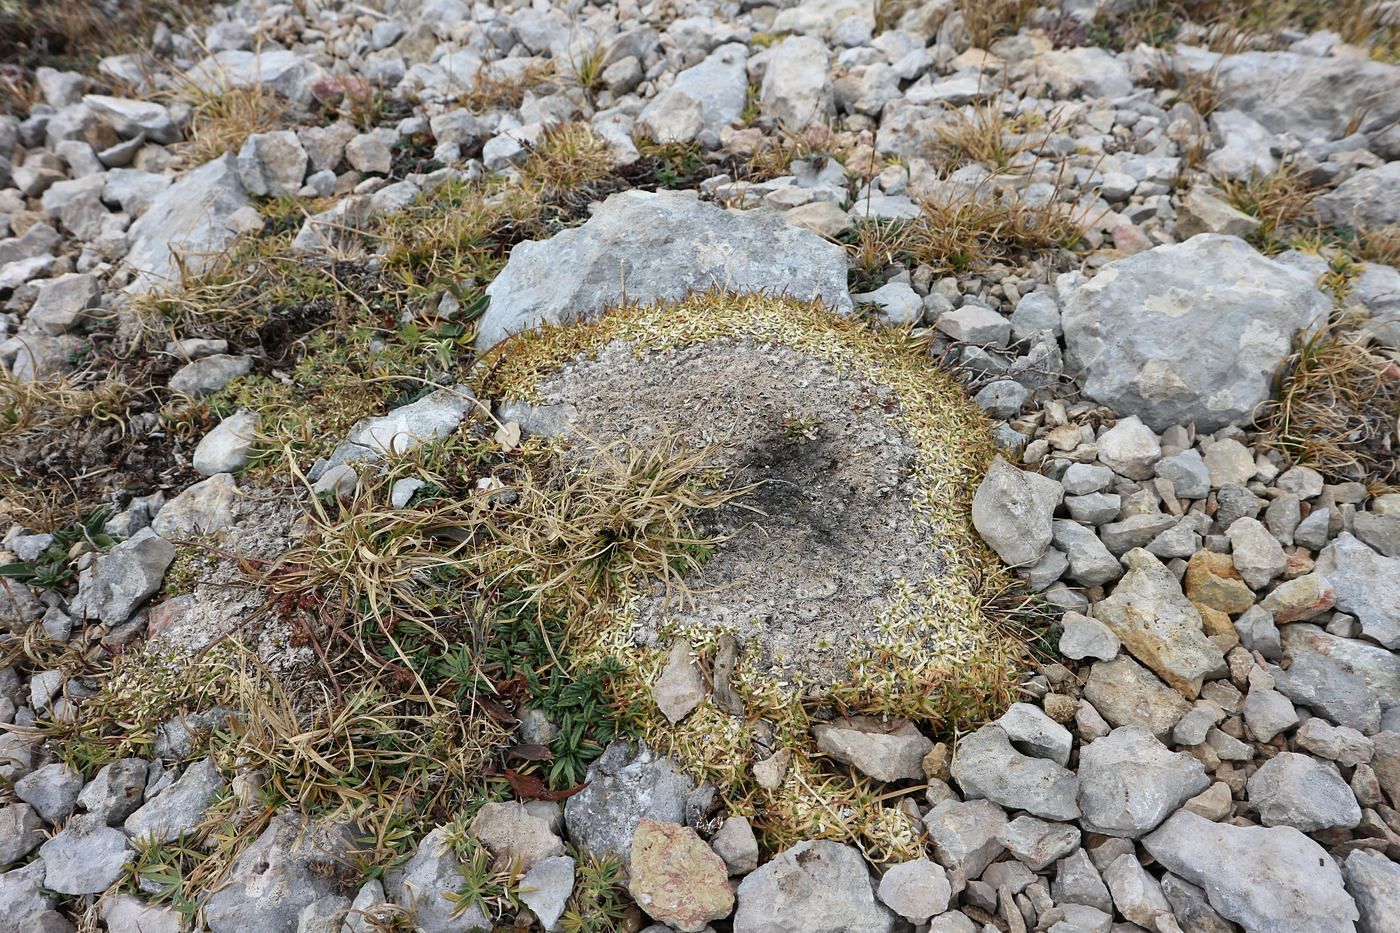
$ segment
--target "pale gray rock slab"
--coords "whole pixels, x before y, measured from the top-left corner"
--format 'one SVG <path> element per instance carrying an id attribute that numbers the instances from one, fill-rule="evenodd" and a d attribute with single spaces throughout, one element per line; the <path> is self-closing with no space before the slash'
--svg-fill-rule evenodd
<path id="1" fill-rule="evenodd" d="M 92 781 L 83 787 L 77 798 L 78 804 L 87 812 L 114 826 L 123 823 L 129 815 L 142 805 L 149 774 L 149 763 L 142 758 L 126 758 L 117 760 L 103 767 Z"/>
<path id="2" fill-rule="evenodd" d="M 1082 660 L 1090 658 L 1107 661 L 1115 659 L 1121 647 L 1121 642 L 1107 626 L 1095 619 L 1077 612 L 1066 612 L 1062 620 L 1063 631 L 1059 644 L 1060 653 L 1073 660 Z"/>
<path id="3" fill-rule="evenodd" d="M 45 822 L 52 824 L 59 822 L 68 816 L 75 807 L 84 783 L 81 773 L 59 761 L 35 770 L 14 784 L 15 795 L 30 805 Z M 0 864 L 9 860 L 0 859 Z"/>
<path id="4" fill-rule="evenodd" d="M 924 825 L 933 841 L 935 860 L 951 871 L 962 871 L 968 879 L 978 878 L 982 873 L 1004 850 L 1003 844 L 998 841 L 999 834 L 1008 822 L 1005 812 L 990 800 L 975 799 L 967 801 L 942 800 L 924 818 Z"/>
<path id="5" fill-rule="evenodd" d="M 1315 569 L 1333 588 L 1338 609 L 1356 616 L 1363 635 L 1391 649 L 1400 648 L 1400 558 L 1382 556 L 1349 533 L 1343 532 L 1326 547 L 1318 557 Z"/>
<path id="6" fill-rule="evenodd" d="M 87 318 L 92 310 L 99 308 L 102 290 L 100 281 L 94 276 L 87 274 L 69 273 L 38 285 L 38 294 L 25 319 L 26 325 L 50 335 L 58 335 L 75 329 Z"/>
<path id="7" fill-rule="evenodd" d="M 256 447 L 259 416 L 257 412 L 246 409 L 240 409 L 224 419 L 203 438 L 195 448 L 191 462 L 194 469 L 207 478 L 220 473 L 231 473 L 243 468 L 247 463 Z"/>
<path id="8" fill-rule="evenodd" d="M 529 810 L 526 804 L 516 801 L 488 803 L 481 808 L 470 827 L 470 833 L 482 842 L 492 854 L 504 864 L 519 863 L 526 871 L 544 859 L 564 855 L 563 841 L 553 832 L 550 820 Z"/>
<path id="9" fill-rule="evenodd" d="M 846 286 L 846 257 L 841 247 L 783 221 L 779 214 L 765 211 L 731 212 L 680 193 L 629 191 L 610 196 L 588 222 L 545 241 L 529 241 L 516 245 L 505 267 L 488 288 L 491 302 L 481 321 L 476 347 L 483 352 L 508 336 L 547 323 L 565 323 L 592 315 L 623 300 L 644 303 L 679 299 L 689 292 L 721 287 L 737 292 L 761 292 L 822 301 L 840 312 L 852 310 Z"/>
<path id="10" fill-rule="evenodd" d="M 455 903 L 448 897 L 460 886 L 459 862 L 448 840 L 446 830 L 440 827 L 433 830 L 420 841 L 414 854 L 408 861 L 385 874 L 385 891 L 395 904 L 412 910 L 415 927 L 423 933 L 454 933 L 461 930 L 471 930 L 475 926 L 489 928 L 490 924 L 478 906 L 472 906 L 458 916 Z"/>
<path id="11" fill-rule="evenodd" d="M 923 778 L 922 759 L 935 745 L 911 723 L 886 724 L 872 717 L 857 716 L 838 719 L 828 723 L 818 723 L 812 730 L 818 748 L 838 761 L 852 766 L 862 773 L 881 781 L 918 780 Z"/>
<path id="12" fill-rule="evenodd" d="M 711 840 L 711 846 L 725 863 L 731 875 L 743 875 L 757 868 L 759 857 L 759 847 L 754 833 L 748 819 L 738 815 L 733 815 L 725 819 Z"/>
<path id="13" fill-rule="evenodd" d="M 675 723 L 683 719 L 705 700 L 707 693 L 704 678 L 692 655 L 692 649 L 689 643 L 683 639 L 678 639 L 670 648 L 667 661 L 652 689 L 653 699 L 668 721 Z"/>
<path id="14" fill-rule="evenodd" d="M 1393 161 L 1374 168 L 1363 169 L 1350 177 L 1335 188 L 1317 197 L 1312 204 L 1323 222 L 1333 226 L 1370 229 L 1383 227 L 1400 222 L 1400 162 Z"/>
<path id="15" fill-rule="evenodd" d="M 720 131 L 739 119 L 747 101 L 747 49 L 743 44 L 731 43 L 716 48 L 702 62 L 679 73 L 673 83 L 654 97 L 638 115 L 637 126 L 660 143 L 686 143 L 700 138 L 717 145 Z"/>
<path id="16" fill-rule="evenodd" d="M 124 834 L 106 825 L 101 819 L 88 815 L 82 815 L 70 819 L 61 832 L 50 839 L 39 848 L 45 867 L 44 887 L 62 894 L 78 895 L 100 893 L 121 878 L 134 855 Z"/>
<path id="17" fill-rule="evenodd" d="M 1108 265 L 1094 278 L 1071 293 L 1063 310 L 1067 371 L 1080 378 L 1086 396 L 1158 429 L 1194 422 L 1201 431 L 1249 421 L 1257 405 L 1269 397 L 1272 376 L 1300 333 L 1311 334 L 1326 321 L 1331 304 L 1307 275 L 1267 259 L 1238 238 L 1205 233 L 1178 245 L 1158 247 Z"/>
<path id="18" fill-rule="evenodd" d="M 1156 928 L 1158 918 L 1171 915 L 1171 908 L 1157 880 L 1144 869 L 1134 854 L 1123 854 L 1104 867 L 1103 876 L 1118 912 L 1131 922 L 1149 929 Z"/>
<path id="19" fill-rule="evenodd" d="M 1081 830 L 1073 824 L 1044 821 L 1032 816 L 1022 815 L 1008 823 L 998 832 L 996 839 L 1016 858 L 1033 871 L 1038 872 L 1067 856 L 1079 847 L 1081 842 Z"/>
<path id="20" fill-rule="evenodd" d="M 187 174 L 156 196 L 146 211 L 128 230 L 128 248 L 124 262 L 135 274 L 126 291 L 136 293 L 179 286 L 181 265 L 175 260 L 178 254 L 186 272 L 199 273 L 234 240 L 235 233 L 225 223 L 233 213 L 250 202 L 238 178 L 235 157 L 230 154 L 211 161 Z"/>
<path id="21" fill-rule="evenodd" d="M 1112 913 L 1113 905 L 1111 896 L 1098 869 L 1092 861 L 1088 852 L 1082 848 L 1077 848 L 1056 864 L 1056 875 L 1051 889 L 1054 900 L 1060 903 L 1077 904 Z"/>
<path id="22" fill-rule="evenodd" d="M 1166 740 L 1175 725 L 1191 708 L 1180 693 L 1166 686 L 1149 671 L 1131 658 L 1121 655 L 1115 660 L 1093 664 L 1084 691 L 1084 698 L 1113 726 L 1140 724 L 1160 740 Z"/>
<path id="23" fill-rule="evenodd" d="M 559 921 L 573 892 L 576 870 L 575 860 L 565 854 L 541 859 L 522 876 L 520 888 L 520 899 L 535 915 L 543 929 L 549 933 L 559 929 Z"/>
<path id="24" fill-rule="evenodd" d="M 810 125 L 827 123 L 835 112 L 829 53 L 825 43 L 815 36 L 788 36 L 771 49 L 760 90 L 759 103 L 763 114 L 788 131 L 797 132 Z"/>
<path id="25" fill-rule="evenodd" d="M 251 930 L 264 930 L 270 933 L 294 933 L 302 909 L 316 900 L 335 893 L 334 882 L 313 869 L 312 863 L 330 861 L 344 857 L 344 839 L 331 841 L 315 828 L 306 826 L 291 813 L 276 816 L 259 837 L 234 860 L 224 877 L 225 883 L 205 901 L 204 916 L 211 933 L 246 933 Z M 427 913 L 417 920 L 421 929 L 432 933 L 443 933 L 460 927 L 427 926 Z M 389 874 L 404 873 L 404 866 Z"/>
<path id="26" fill-rule="evenodd" d="M 1247 788 L 1249 803 L 1265 826 L 1291 826 L 1303 832 L 1311 832 L 1336 827 L 1352 828 L 1361 820 L 1361 810 L 1350 787 L 1333 766 L 1306 755 L 1289 752 L 1281 752 L 1262 765 L 1248 780 Z"/>
<path id="27" fill-rule="evenodd" d="M 1077 819 L 1081 814 L 1077 803 L 1078 781 L 1073 773 L 1051 761 L 1022 754 L 1011 743 L 1005 731 L 995 724 L 986 726 L 960 740 L 956 748 L 951 770 L 953 777 L 969 798 L 983 797 L 1003 807 L 1025 810 L 1033 815 L 1052 820 Z"/>
<path id="28" fill-rule="evenodd" d="M 120 893 L 101 899 L 100 908 L 109 933 L 180 933 L 182 926 L 182 916 L 171 907 L 149 903 L 139 897 L 126 893 Z"/>
<path id="29" fill-rule="evenodd" d="M 1400 75 L 1393 66 L 1359 57 L 1319 57 L 1290 52 L 1256 52 L 1219 56 L 1201 49 L 1181 49 L 1177 62 L 1194 74 L 1215 69 L 1215 82 L 1222 93 L 1222 105 L 1246 112 L 1273 133 L 1288 133 L 1306 142 L 1323 143 L 1342 138 L 1357 113 L 1365 113 L 1363 128 L 1393 125 L 1400 117 Z"/>
<path id="30" fill-rule="evenodd" d="M 292 51 L 281 49 L 273 49 L 256 52 L 228 48 L 202 60 L 185 75 L 185 79 L 207 92 L 221 93 L 230 88 L 259 87 L 303 103 L 309 99 L 312 82 L 322 72 L 318 66 Z"/>
<path id="31" fill-rule="evenodd" d="M 1278 689 L 1296 703 L 1309 707 L 1339 725 L 1348 726 L 1369 735 L 1379 727 L 1381 709 L 1400 705 L 1400 658 L 1393 652 L 1369 642 L 1333 635 L 1312 624 L 1299 623 L 1285 626 L 1282 637 L 1285 655 L 1291 662 L 1287 670 L 1271 669 Z"/>
<path id="32" fill-rule="evenodd" d="M 1153 829 L 1188 799 L 1206 789 L 1210 782 L 1200 761 L 1185 752 L 1172 752 L 1141 726 L 1123 726 L 1081 748 L 1079 767 L 1079 803 L 1083 816 L 1081 824 L 1086 830 L 1119 837 L 1136 838 Z"/>
<path id="33" fill-rule="evenodd" d="M 230 473 L 217 473 L 212 476 L 190 486 L 164 505 L 152 520 L 151 530 L 162 537 L 171 540 L 198 534 L 211 534 L 227 530 L 234 526 L 236 508 L 239 498 L 236 480 Z"/>
<path id="34" fill-rule="evenodd" d="M 1359 913 L 1345 887 L 1340 869 L 1321 846 L 1293 827 L 1244 827 L 1210 821 L 1188 811 L 1178 811 L 1153 833 L 1143 838 L 1143 846 L 1165 869 L 1204 889 L 1212 907 L 1226 918 L 1240 924 L 1247 931 L 1307 930 L 1311 933 L 1353 933 Z"/>
<path id="35" fill-rule="evenodd" d="M 45 890 L 46 865 L 40 858 L 23 866 L 0 873 L 0 933 L 32 933 L 31 927 L 26 925 L 27 918 L 53 908 L 54 900 Z"/>
<path id="36" fill-rule="evenodd" d="M 1242 517 L 1233 522 L 1225 532 L 1231 543 L 1231 555 L 1234 565 L 1249 586 L 1257 591 L 1261 590 L 1276 578 L 1282 575 L 1287 565 L 1287 556 L 1279 542 L 1259 520 L 1251 517 Z M 1400 615 L 1397 615 L 1397 641 L 1400 641 Z"/>
<path id="37" fill-rule="evenodd" d="M 634 751 L 627 742 L 615 742 L 589 768 L 586 788 L 566 801 L 564 811 L 569 838 L 583 850 L 600 856 L 607 853 L 618 855 L 625 863 L 630 861 L 632 836 L 643 817 L 663 822 L 684 823 L 687 798 L 693 790 L 693 783 L 667 758 L 656 755 L 643 745 Z"/>
<path id="38" fill-rule="evenodd" d="M 925 857 L 891 866 L 881 878 L 877 891 L 879 899 L 888 907 L 907 920 L 917 924 L 927 922 L 932 916 L 942 913 L 947 909 L 952 893 L 952 887 L 943 868 Z"/>
<path id="39" fill-rule="evenodd" d="M 246 356 L 223 354 L 213 354 L 185 364 L 171 376 L 168 385 L 173 390 L 198 399 L 219 391 L 232 381 L 251 372 L 252 359 Z"/>
<path id="40" fill-rule="evenodd" d="M 237 155 L 238 176 L 245 190 L 252 195 L 277 197 L 294 195 L 300 190 L 310 160 L 296 132 L 289 129 L 249 135 Z"/>
<path id="41" fill-rule="evenodd" d="M 1297 725 L 1299 718 L 1297 711 L 1290 700 L 1282 694 L 1275 690 L 1252 689 L 1246 698 L 1243 711 L 1245 722 L 1251 735 L 1259 742 L 1269 742 L 1277 735 Z"/>
<path id="42" fill-rule="evenodd" d="M 1400 930 L 1400 865 L 1380 853 L 1357 848 L 1348 855 L 1342 866 L 1346 885 L 1356 904 L 1360 914 L 1358 929 L 1363 933 L 1395 933 Z"/>
<path id="43" fill-rule="evenodd" d="M 190 765 L 178 779 L 158 795 L 148 800 L 124 821 L 123 830 L 136 841 L 150 839 L 162 842 L 170 842 L 191 831 L 200 823 L 215 794 L 228 783 L 211 758 L 206 758 Z"/>
<path id="44" fill-rule="evenodd" d="M 149 529 L 142 529 L 132 537 L 120 543 L 94 561 L 91 567 L 80 576 L 80 596 L 88 617 L 97 618 L 109 625 L 123 624 L 135 609 L 158 590 L 167 569 L 175 556 L 174 546 Z"/>
<path id="45" fill-rule="evenodd" d="M 996 722 L 1018 750 L 1034 757 L 1046 758 L 1062 766 L 1068 766 L 1073 744 L 1072 736 L 1064 726 L 1052 719 L 1039 707 L 1027 703 L 1019 702 L 1012 704 Z"/>
<path id="46" fill-rule="evenodd" d="M 27 855 L 45 841 L 44 822 L 34 808 L 27 803 L 15 803 L 0 808 L 0 865 L 10 865 Z"/>
<path id="47" fill-rule="evenodd" d="M 1053 480 L 1028 471 L 1024 471 L 997 456 L 979 485 L 973 499 L 972 516 L 974 526 L 980 535 L 1009 566 L 1031 566 L 1044 555 L 1053 537 L 1053 513 L 1063 496 L 1063 487 Z"/>
<path id="48" fill-rule="evenodd" d="M 1069 567 L 1068 577 L 1084 586 L 1101 585 L 1119 579 L 1124 573 L 1118 558 L 1113 555 L 1094 532 L 1075 521 L 1058 519 L 1052 522 L 1054 546 L 1066 554 Z"/>
<path id="49" fill-rule="evenodd" d="M 1162 450 L 1158 439 L 1152 430 L 1135 414 L 1120 419 L 1110 428 L 1100 435 L 1097 442 L 1098 458 L 1102 463 L 1118 473 L 1131 479 L 1144 480 L 1152 477 L 1156 463 L 1162 458 Z"/>
<path id="50" fill-rule="evenodd" d="M 896 915 L 876 899 L 868 867 L 857 848 L 824 840 L 802 842 L 784 851 L 743 879 L 736 890 L 737 908 L 733 920 L 733 933 L 891 933 L 896 927 Z"/>
<path id="51" fill-rule="evenodd" d="M 326 466 L 336 466 L 356 462 L 377 462 L 389 456 L 401 456 L 423 445 L 450 435 L 476 406 L 476 399 L 464 384 L 435 390 L 422 398 L 392 410 L 382 416 L 367 418 L 355 423 L 327 460 Z"/>

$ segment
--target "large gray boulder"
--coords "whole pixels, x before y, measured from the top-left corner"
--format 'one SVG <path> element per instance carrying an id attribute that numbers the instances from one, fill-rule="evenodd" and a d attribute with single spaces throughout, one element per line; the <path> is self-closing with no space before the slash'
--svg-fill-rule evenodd
<path id="1" fill-rule="evenodd" d="M 1125 415 L 1136 415 L 1156 430 L 1190 422 L 1205 431 L 1249 421 L 1256 407 L 1269 397 L 1272 377 L 1300 333 L 1313 333 L 1325 323 L 1332 304 L 1307 274 L 1266 258 L 1237 237 L 1203 233 L 1183 243 L 1159 247 L 1115 262 L 1068 296 L 1063 315 L 1067 371 L 1079 378 L 1085 395 Z"/>
<path id="2" fill-rule="evenodd" d="M 1129 724 L 1081 748 L 1079 771 L 1079 801 L 1084 829 L 1115 836 L 1135 838 L 1154 828 L 1188 799 L 1206 789 L 1210 782 L 1200 761 L 1185 752 L 1172 752 L 1143 727 Z"/>
<path id="3" fill-rule="evenodd" d="M 612 195 L 588 222 L 545 241 L 527 241 L 515 246 L 504 269 L 487 289 L 491 302 L 481 321 L 476 349 L 483 352 L 508 336 L 547 323 L 567 323 L 628 300 L 642 303 L 679 299 L 690 292 L 718 288 L 739 292 L 761 292 L 822 301 L 842 313 L 853 307 L 846 286 L 846 259 L 843 248 L 784 222 L 779 215 L 765 211 L 728 211 L 679 192 L 648 192 L 633 190 Z"/>
<path id="4" fill-rule="evenodd" d="M 1273 133 L 1288 133 L 1308 143 L 1321 143 L 1342 138 L 1358 114 L 1365 115 L 1360 128 L 1386 127 L 1400 119 L 1400 68 L 1358 56 L 1318 57 L 1289 52 L 1253 52 L 1221 56 L 1199 49 L 1182 49 L 1177 57 L 1178 67 L 1201 75 L 1215 70 L 1214 82 L 1221 92 L 1221 107 L 1243 111 Z"/>
<path id="5" fill-rule="evenodd" d="M 737 909 L 733 921 L 733 933 L 891 933 L 895 928 L 896 916 L 876 899 L 868 868 L 858 849 L 826 840 L 802 842 L 785 851 L 744 878 L 737 888 Z"/>
<path id="6" fill-rule="evenodd" d="M 1212 907 L 1223 916 L 1240 924 L 1249 933 L 1354 933 L 1359 911 L 1343 885 L 1341 870 L 1321 846 L 1293 827 L 1243 827 L 1211 821 L 1182 809 L 1167 820 L 1159 830 L 1143 838 L 1145 848 L 1165 869 L 1204 889 Z"/>
<path id="7" fill-rule="evenodd" d="M 235 232 L 226 224 L 229 216 L 250 202 L 238 176 L 236 158 L 230 154 L 211 161 L 189 173 L 159 194 L 145 213 L 128 230 L 129 248 L 124 262 L 135 274 L 126 291 L 140 293 L 180 285 L 181 268 L 191 273 L 201 271 L 234 240 Z M 183 262 L 177 265 L 177 255 Z"/>

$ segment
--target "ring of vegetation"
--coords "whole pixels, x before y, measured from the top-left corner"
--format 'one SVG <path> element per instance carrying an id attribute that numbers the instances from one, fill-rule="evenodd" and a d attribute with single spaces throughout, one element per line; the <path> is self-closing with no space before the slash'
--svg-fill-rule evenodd
<path id="1" fill-rule="evenodd" d="M 720 789 L 730 808 L 753 818 L 769 846 L 818 836 L 859 841 L 875 855 L 911 855 L 920 849 L 912 824 L 880 790 L 852 774 L 825 767 L 808 739 L 812 721 L 838 709 L 921 722 L 937 732 L 982 722 L 1009 702 L 1023 649 L 1002 609 L 1011 579 L 970 527 L 970 498 L 993 453 L 987 421 L 954 381 L 907 337 L 834 315 L 817 305 L 761 296 L 711 293 L 668 305 L 624 307 L 586 323 L 542 328 L 509 341 L 489 359 L 479 386 L 482 396 L 503 401 L 503 412 L 555 413 L 566 396 L 571 421 L 589 449 L 621 437 L 630 444 L 671 443 L 667 431 L 675 428 L 690 445 L 712 439 L 714 424 L 686 423 L 686 394 L 710 371 L 720 383 L 736 375 L 751 379 L 762 361 L 790 370 L 791 396 L 743 413 L 780 434 L 761 458 L 764 466 L 797 460 L 801 480 L 821 479 L 804 448 L 830 426 L 801 416 L 773 425 L 773 405 L 793 402 L 800 386 L 840 396 L 826 410 L 840 413 L 862 394 L 875 418 L 854 425 L 864 430 L 881 421 L 888 432 L 874 446 L 908 448 L 876 468 L 904 470 L 880 491 L 908 496 L 903 505 L 926 555 L 880 582 L 886 598 L 863 601 L 868 617 L 844 628 L 792 664 L 764 649 L 764 625 L 747 625 L 733 613 L 735 579 L 721 571 L 719 589 L 706 589 L 726 553 L 762 546 L 764 524 L 791 518 L 774 511 L 793 508 L 792 495 L 773 491 L 753 469 L 753 439 L 739 426 L 727 436 L 729 453 L 706 461 L 732 486 L 758 479 L 759 484 L 713 510 L 721 536 L 709 561 L 688 574 L 681 597 L 661 603 L 661 584 L 639 578 L 604 604 L 582 598 L 567 627 L 570 660 L 627 671 L 613 682 L 620 704 L 641 711 L 641 736 Z M 673 638 L 685 638 L 708 670 L 726 633 L 748 644 L 730 683 L 746 709 L 739 717 L 708 700 L 674 726 L 663 717 L 650 694 Z M 751 764 L 782 748 L 793 754 L 783 785 L 767 791 L 755 783 Z M 775 543 L 749 564 L 768 562 L 786 546 L 805 546 L 799 537 Z M 831 567 L 833 576 L 848 580 L 876 572 L 867 566 Z M 622 395 L 608 399 L 607 374 L 624 372 Z M 648 370 L 673 374 L 670 391 L 643 378 Z M 718 359 L 745 359 L 739 372 L 719 373 Z M 784 643 L 817 642 L 818 623 Z M 753 387 L 731 385 L 733 398 L 720 393 L 721 410 Z M 756 502 L 751 522 L 722 521 Z M 839 670 L 830 663 L 831 648 L 841 649 Z M 656 401 L 668 394 L 680 401 L 672 407 Z M 839 472 L 839 456 L 822 460 Z"/>

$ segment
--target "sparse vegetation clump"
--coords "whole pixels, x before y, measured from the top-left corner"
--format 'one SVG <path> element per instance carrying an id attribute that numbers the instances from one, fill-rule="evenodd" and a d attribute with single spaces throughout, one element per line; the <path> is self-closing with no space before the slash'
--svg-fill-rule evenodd
<path id="1" fill-rule="evenodd" d="M 1296 461 L 1316 468 L 1339 480 L 1364 482 L 1378 491 L 1400 487 L 1400 463 L 1396 456 L 1400 429 L 1400 366 L 1353 336 L 1332 327 L 1304 341 L 1284 365 L 1277 398 L 1267 404 L 1259 420 L 1268 442 Z"/>

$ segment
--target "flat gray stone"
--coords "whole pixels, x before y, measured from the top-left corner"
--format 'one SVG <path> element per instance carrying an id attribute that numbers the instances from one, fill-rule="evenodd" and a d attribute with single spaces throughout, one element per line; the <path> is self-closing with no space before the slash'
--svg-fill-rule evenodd
<path id="1" fill-rule="evenodd" d="M 838 311 L 849 311 L 852 307 L 846 287 L 845 251 L 808 231 L 793 227 L 771 212 L 730 212 L 679 193 L 628 191 L 611 196 L 583 226 L 564 231 L 547 241 L 528 241 L 515 246 L 506 265 L 487 290 L 492 300 L 480 323 L 477 349 L 484 352 L 507 336 L 547 323 L 565 323 L 589 316 L 624 299 L 642 303 L 679 299 L 688 293 L 720 286 L 736 292 L 783 293 L 799 299 L 817 298 Z"/>
<path id="2" fill-rule="evenodd" d="M 1360 914 L 1344 886 L 1341 871 L 1323 848 L 1293 827 L 1244 827 L 1212 822 L 1187 811 L 1178 811 L 1157 830 L 1143 839 L 1143 846 L 1165 869 L 1204 889 L 1212 907 L 1226 918 L 1242 925 L 1248 931 L 1306 930 L 1312 933 L 1353 933 Z"/>
<path id="3" fill-rule="evenodd" d="M 1113 263 L 1068 296 L 1063 315 L 1066 371 L 1080 378 L 1085 395 L 1125 415 L 1137 415 L 1155 429 L 1192 422 L 1205 431 L 1249 421 L 1257 405 L 1269 397 L 1272 378 L 1299 333 L 1312 333 L 1327 320 L 1331 302 L 1316 287 L 1309 276 L 1267 259 L 1239 238 L 1204 233 L 1178 245 L 1158 247 Z"/>

